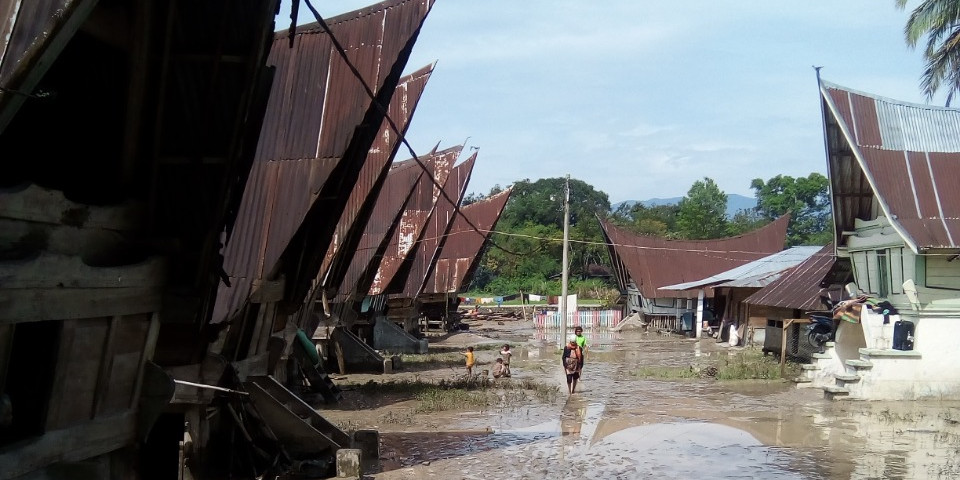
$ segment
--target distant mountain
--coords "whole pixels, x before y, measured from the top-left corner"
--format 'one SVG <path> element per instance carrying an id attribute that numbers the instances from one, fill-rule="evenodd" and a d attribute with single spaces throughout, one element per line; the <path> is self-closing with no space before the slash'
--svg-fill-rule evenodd
<path id="1" fill-rule="evenodd" d="M 728 194 L 727 203 L 727 209 L 726 213 L 728 217 L 733 217 L 739 210 L 754 208 L 756 205 L 756 199 L 752 197 L 748 197 L 737 194 Z M 617 210 L 620 206 L 625 204 L 631 206 L 637 203 L 641 203 L 645 206 L 672 205 L 677 204 L 681 201 L 683 197 L 673 197 L 669 198 L 653 198 L 645 200 L 631 200 L 625 201 L 612 205 L 612 211 Z"/>

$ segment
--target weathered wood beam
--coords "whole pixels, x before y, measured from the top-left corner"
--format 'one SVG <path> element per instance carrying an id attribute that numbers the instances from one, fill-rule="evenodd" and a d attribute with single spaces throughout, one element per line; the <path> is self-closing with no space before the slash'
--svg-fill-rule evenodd
<path id="1" fill-rule="evenodd" d="M 103 317 L 109 317 L 115 315 L 128 315 L 158 311 L 161 305 L 162 292 L 154 287 L 146 288 L 134 287 L 130 288 L 37 289 L 0 290 L 0 325 L 37 321 Z"/>
<path id="2" fill-rule="evenodd" d="M 104 454 L 135 443 L 136 417 L 134 412 L 126 412 L 118 415 L 100 418 L 74 426 L 62 429 L 49 431 L 40 436 L 0 450 L 0 480 L 12 479 L 58 462 L 74 462 Z"/>

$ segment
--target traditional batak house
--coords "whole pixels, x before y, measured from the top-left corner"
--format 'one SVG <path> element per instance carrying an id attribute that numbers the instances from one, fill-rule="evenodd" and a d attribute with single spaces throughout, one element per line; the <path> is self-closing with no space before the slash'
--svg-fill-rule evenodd
<path id="1" fill-rule="evenodd" d="M 828 397 L 843 395 L 865 399 L 960 398 L 960 370 L 956 366 L 956 340 L 960 331 L 960 224 L 960 110 L 906 103 L 848 89 L 825 81 L 819 83 L 835 226 L 837 262 L 849 262 L 855 283 L 846 290 L 863 307 L 839 322 L 835 341 L 816 362 L 813 383 L 824 388 Z"/>
<path id="2" fill-rule="evenodd" d="M 392 322 L 402 325 L 404 330 L 412 334 L 419 334 L 418 320 L 420 316 L 422 305 L 419 298 L 427 279 L 436 263 L 437 256 L 453 224 L 457 207 L 462 200 L 478 154 L 474 153 L 464 161 L 453 167 L 443 186 L 442 190 L 413 247 L 403 260 L 391 282 L 382 292 L 388 294 L 387 315 Z"/>
<path id="3" fill-rule="evenodd" d="M 229 226 L 252 161 L 272 77 L 266 63 L 278 0 L 243 0 L 230 5 L 206 1 L 0 0 L 0 478 L 176 478 L 183 464 L 184 414 L 169 406 L 177 385 L 170 368 L 201 361 L 215 332 L 207 323 L 221 269 L 220 236 Z M 224 419 L 215 408 L 203 413 L 209 418 Z"/>
<path id="4" fill-rule="evenodd" d="M 431 322 L 437 322 L 442 328 L 452 328 L 457 319 L 455 315 L 459 306 L 458 293 L 465 292 L 479 265 L 485 247 L 509 199 L 511 191 L 509 189 L 459 209 L 447 235 L 444 239 L 434 266 L 428 276 L 419 298 L 422 305 L 421 314 L 425 329 L 429 330 Z"/>
<path id="5" fill-rule="evenodd" d="M 601 223 L 624 304 L 624 315 L 640 315 L 645 323 L 657 328 L 679 331 L 681 317 L 684 313 L 702 311 L 704 298 L 702 290 L 663 291 L 660 287 L 699 280 L 783 250 L 785 243 L 789 216 L 785 215 L 765 226 L 740 236 L 708 240 L 675 240 L 635 234 L 601 219 Z M 712 308 L 718 312 L 723 311 L 723 305 L 713 304 Z"/>
<path id="6" fill-rule="evenodd" d="M 799 246 L 790 248 L 697 281 L 663 287 L 663 291 L 713 290 L 714 303 L 723 304 L 724 308 L 716 313 L 720 320 L 718 339 L 727 340 L 730 335 L 729 327 L 736 332 L 735 339 L 728 339 L 735 345 L 746 341 L 753 342 L 753 330 L 766 325 L 750 324 L 747 320 L 756 313 L 751 310 L 749 304 L 744 303 L 745 298 L 779 278 L 782 273 L 804 261 L 817 252 L 822 247 L 810 246 Z M 692 330 L 696 338 L 700 337 L 702 322 L 683 329 Z M 752 331 L 747 332 L 748 325 Z M 746 339 L 749 332 L 750 338 Z"/>

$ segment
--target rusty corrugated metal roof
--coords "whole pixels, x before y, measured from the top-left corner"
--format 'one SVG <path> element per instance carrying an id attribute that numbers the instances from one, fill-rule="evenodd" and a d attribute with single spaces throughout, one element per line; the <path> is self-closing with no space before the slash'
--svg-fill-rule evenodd
<path id="1" fill-rule="evenodd" d="M 212 321 L 220 322 L 235 314 L 246 301 L 258 282 L 279 274 L 280 260 L 297 234 L 301 249 L 329 245 L 336 222 L 309 221 L 308 216 L 339 218 L 345 207 L 348 196 L 341 193 L 344 186 L 355 182 L 383 118 L 383 111 L 374 105 L 361 84 L 332 46 L 330 38 L 318 28 L 308 25 L 299 29 L 292 49 L 283 33 L 276 36 L 267 62 L 277 69 L 255 159 L 239 209 L 236 225 L 224 250 L 224 266 L 232 285 L 220 287 Z M 389 0 L 367 8 L 332 18 L 327 23 L 346 51 L 351 61 L 382 104 L 387 105 L 422 24 L 434 0 Z M 298 275 L 316 276 L 309 272 L 311 265 L 286 265 L 296 272 L 287 277 L 288 290 L 306 291 Z M 321 251 L 314 268 L 319 269 L 323 256 Z"/>
<path id="2" fill-rule="evenodd" d="M 400 294 L 405 297 L 416 297 L 423 289 L 426 281 L 436 263 L 437 256 L 453 223 L 456 210 L 463 198 L 478 154 L 474 153 L 466 160 L 453 168 L 443 188 L 444 194 L 439 197 L 413 251 L 406 260 L 400 273 L 388 289 L 388 293 Z"/>
<path id="3" fill-rule="evenodd" d="M 659 287 L 698 280 L 783 250 L 790 215 L 784 215 L 767 225 L 751 232 L 739 236 L 708 240 L 671 240 L 658 237 L 636 235 L 601 219 L 601 226 L 605 235 L 621 288 L 632 280 L 645 298 L 696 296 L 696 292 L 684 291 L 666 293 L 657 291 Z M 626 274 L 629 278 L 622 278 Z"/>
<path id="4" fill-rule="evenodd" d="M 901 102 L 855 91 L 822 80 L 821 89 L 828 148 L 828 162 L 837 234 L 854 229 L 854 219 L 870 220 L 883 213 L 914 251 L 960 248 L 960 160 L 960 110 Z"/>
<path id="5" fill-rule="evenodd" d="M 834 247 L 832 243 L 825 246 L 805 261 L 785 272 L 778 279 L 746 298 L 745 303 L 810 311 L 824 308 L 821 304 L 819 298 L 821 290 L 820 284 L 833 264 L 834 260 Z"/>
<path id="6" fill-rule="evenodd" d="M 385 293 L 407 256 L 411 252 L 440 196 L 440 189 L 437 185 L 444 186 L 461 151 L 463 146 L 456 146 L 440 151 L 435 151 L 431 153 L 433 171 L 422 177 L 415 187 L 396 227 L 391 233 L 391 237 L 372 281 L 368 295 L 376 295 Z"/>
<path id="7" fill-rule="evenodd" d="M 351 301 L 366 295 L 369 290 L 375 273 L 394 231 L 399 223 L 400 216 L 418 183 L 433 169 L 434 159 L 432 155 L 420 159 L 428 167 L 426 171 L 412 159 L 402 162 L 396 162 L 391 166 L 372 213 L 367 221 L 362 237 L 351 259 L 350 264 L 339 287 L 335 301 L 340 302 Z"/>
<path id="8" fill-rule="evenodd" d="M 444 242 L 436 263 L 424 287 L 424 293 L 453 293 L 463 291 L 478 266 L 483 247 L 496 225 L 510 196 L 511 190 L 508 189 L 498 194 L 461 208 Z"/>
<path id="9" fill-rule="evenodd" d="M 400 137 L 394 132 L 387 119 L 384 119 L 374 144 L 371 148 L 358 179 L 351 192 L 345 209 L 338 222 L 317 278 L 322 286 L 329 288 L 337 288 L 342 279 L 353 255 L 389 170 L 390 162 L 394 157 L 400 145 Z M 388 109 L 388 114 L 403 135 L 407 130 L 412 116 L 433 70 L 433 65 L 429 65 L 401 78 Z"/>

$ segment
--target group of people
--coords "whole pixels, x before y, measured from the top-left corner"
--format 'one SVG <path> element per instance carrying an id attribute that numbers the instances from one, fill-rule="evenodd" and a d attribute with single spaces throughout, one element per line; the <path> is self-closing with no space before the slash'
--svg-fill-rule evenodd
<path id="1" fill-rule="evenodd" d="M 569 339 L 563 350 L 562 362 L 565 372 L 569 394 L 575 393 L 578 382 L 580 378 L 584 364 L 584 352 L 586 348 L 586 339 L 580 326 L 574 328 L 574 334 Z M 512 355 L 509 344 L 504 344 L 500 352 L 500 356 L 496 360 L 492 372 L 493 378 L 511 377 L 510 362 Z M 470 346 L 464 354 L 467 375 L 472 375 L 475 362 L 474 348 Z"/>
<path id="2" fill-rule="evenodd" d="M 511 377 L 510 362 L 512 355 L 509 344 L 505 344 L 502 348 L 493 368 L 492 374 L 494 378 Z M 466 375 L 472 375 L 475 362 L 474 348 L 471 345 L 463 354 L 465 358 Z"/>
<path id="3" fill-rule="evenodd" d="M 583 333 L 583 329 L 579 326 L 574 329 L 574 335 L 569 338 L 562 355 L 562 362 L 565 372 L 569 395 L 575 393 L 577 384 L 580 378 L 584 363 L 584 352 L 586 348 L 586 339 Z"/>

